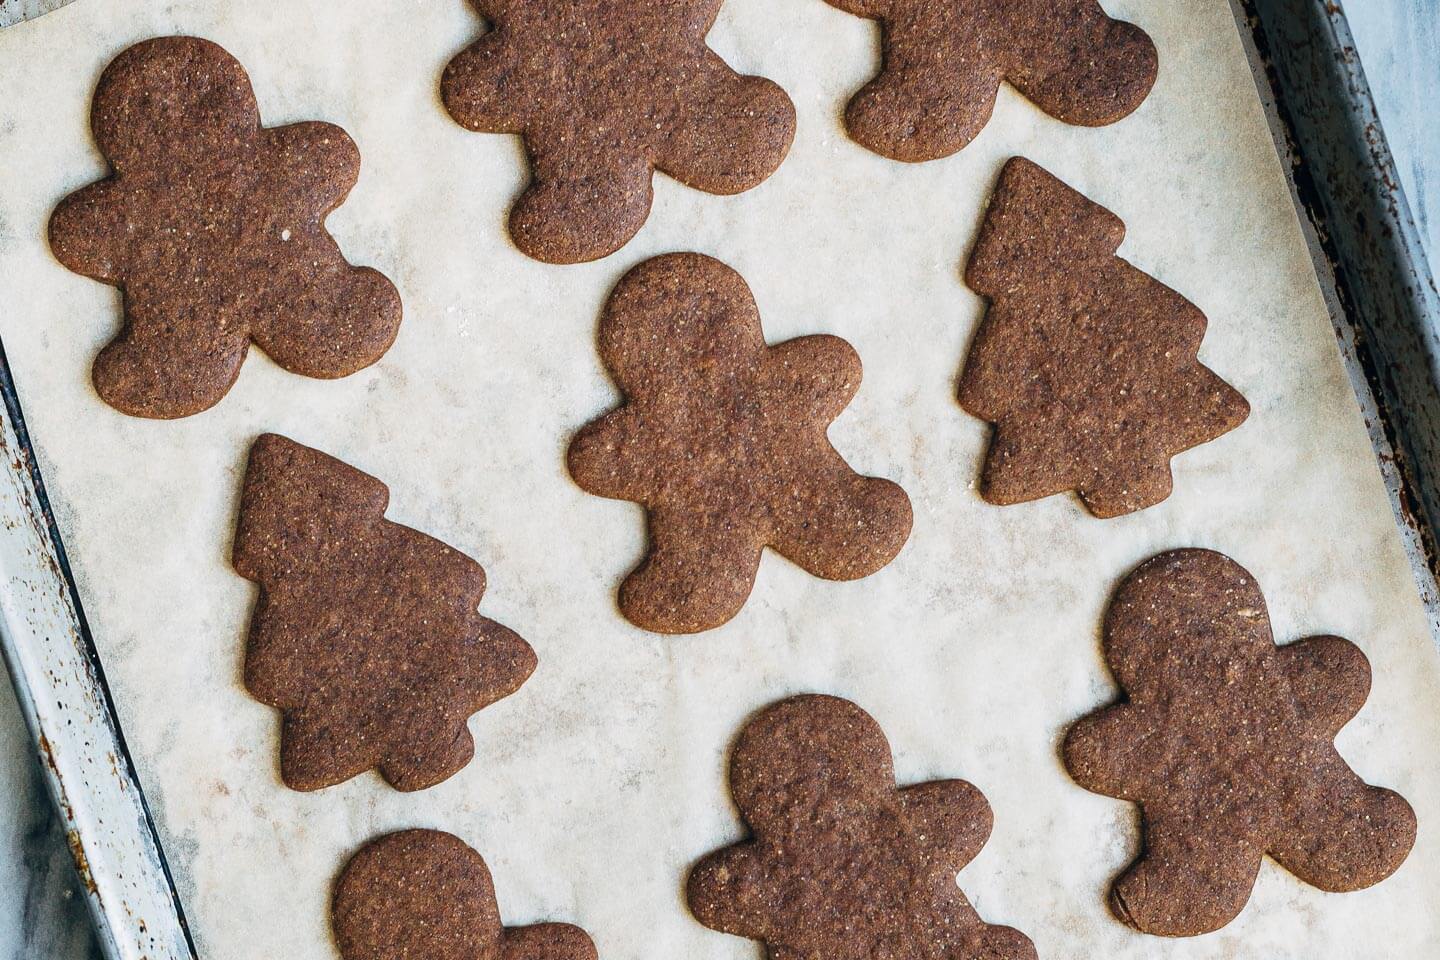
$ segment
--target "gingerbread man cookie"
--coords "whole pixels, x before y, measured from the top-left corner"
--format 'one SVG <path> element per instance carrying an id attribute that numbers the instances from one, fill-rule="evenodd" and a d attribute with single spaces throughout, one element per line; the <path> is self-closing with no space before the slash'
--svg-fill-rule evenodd
<path id="1" fill-rule="evenodd" d="M 262 588 L 252 618 L 245 663 L 245 685 L 255 698 L 282 711 L 281 777 L 289 787 L 309 791 L 339 783 L 374 767 L 400 791 L 421 790 L 449 778 L 470 762 L 475 747 L 466 725 L 470 715 L 518 690 L 537 665 L 534 652 L 517 634 L 477 613 L 487 582 L 481 565 L 447 545 L 384 518 L 389 492 L 382 482 L 324 454 L 277 435 L 263 435 L 252 446 L 232 559 L 236 571 Z"/>
<path id="2" fill-rule="evenodd" d="M 503 927 L 491 877 L 482 856 L 454 835 L 433 830 L 406 830 L 373 840 L 352 858 L 337 881 L 332 902 L 332 926 L 342 960 L 597 960 L 595 945 L 583 929 L 569 924 L 545 923 L 521 927 Z"/>
<path id="3" fill-rule="evenodd" d="M 1034 960 L 1037 954 L 1029 938 L 1014 928 L 987 924 L 980 918 L 956 883 L 956 874 L 981 850 L 991 831 L 992 813 L 983 795 L 968 782 L 946 779 L 897 788 L 889 744 L 875 720 L 854 704 L 838 698 L 812 695 L 788 699 L 763 711 L 743 728 L 732 756 L 730 776 L 734 800 L 754 838 L 711 854 L 692 871 L 686 891 L 690 909 L 706 927 L 765 942 L 771 958 L 823 957 L 829 960 L 958 960 Z"/>
<path id="4" fill-rule="evenodd" d="M 1063 747 L 1064 764 L 1079 784 L 1092 791 L 1140 804 L 1143 828 L 1143 852 L 1111 888 L 1110 904 L 1117 917 L 1142 932 L 1186 937 L 1220 929 L 1243 910 L 1266 853 L 1299 878 L 1328 892 L 1354 891 L 1377 883 L 1399 868 L 1416 838 L 1416 817 L 1399 794 L 1362 782 L 1336 750 L 1334 736 L 1364 705 L 1370 686 L 1369 662 L 1356 646 L 1336 636 L 1319 636 L 1276 647 L 1263 596 L 1253 577 L 1231 559 L 1207 550 L 1179 550 L 1154 557 L 1125 578 L 1110 605 L 1104 628 L 1104 655 L 1125 695 L 1121 702 L 1085 717 L 1070 730 Z"/>
<path id="5" fill-rule="evenodd" d="M 442 79 L 442 100 L 456 121 L 470 130 L 521 135 L 532 166 L 532 181 L 511 210 L 510 231 L 515 244 L 530 257 L 556 264 L 595 260 L 621 248 L 643 225 L 651 208 L 653 172 L 657 169 L 694 188 L 716 194 L 736 194 L 757 186 L 776 170 L 788 152 L 795 130 L 795 108 L 785 93 L 770 80 L 738 74 L 704 43 L 723 0 L 482 0 L 471 0 L 493 29 L 449 64 Z"/>
<path id="6" fill-rule="evenodd" d="M 264 129 L 247 74 L 236 60 L 214 43 L 190 37 L 166 37 L 137 44 L 118 56 L 102 74 L 93 100 L 93 133 L 114 174 L 67 197 L 51 216 L 49 241 L 57 259 L 75 272 L 122 288 L 126 321 L 120 336 L 99 353 L 91 373 L 103 400 L 129 415 L 156 418 L 186 417 L 214 406 L 236 381 L 251 340 L 287 371 L 318 378 L 344 377 L 379 360 L 394 340 L 402 317 L 399 294 L 383 274 L 349 265 L 325 227 L 325 219 L 344 199 L 358 178 L 360 154 L 343 129 L 318 121 Z"/>
<path id="7" fill-rule="evenodd" d="M 992 301 L 974 339 L 958 385 L 961 407 L 995 426 L 981 477 L 980 492 L 990 502 L 1007 506 L 1075 489 L 1089 512 L 1108 519 L 1162 502 L 1172 493 L 1171 457 L 1237 428 L 1249 415 L 1247 400 L 1197 359 L 1207 322 L 1203 313 L 1183 297 L 1115 255 L 1126 231 L 1121 220 L 1026 159 L 1016 158 L 1006 163 L 966 270 L 966 283 Z"/>
<path id="8" fill-rule="evenodd" d="M 1097 0 L 826 0 L 834 7 L 881 23 L 883 65 L 880 74 L 854 96 L 846 111 L 846 127 L 855 140 L 876 153 L 901 161 L 920 162 L 948 156 L 967 146 L 990 120 L 1001 81 L 1007 81 L 1048 114 L 1068 124 L 1098 126 L 1116 122 L 1140 107 L 1155 82 L 1159 63 L 1154 43 L 1138 26 L 1107 17 Z"/>
<path id="9" fill-rule="evenodd" d="M 634 624 L 663 633 L 693 633 L 719 626 L 737 614 L 752 589 L 763 548 L 770 546 L 814 575 L 833 580 L 864 578 L 889 563 L 908 539 L 912 518 L 908 496 L 891 481 L 857 475 L 832 447 L 825 432 L 860 387 L 861 363 L 851 346 L 835 336 L 807 336 L 768 347 L 753 298 L 743 278 L 721 262 L 698 254 L 673 254 L 648 260 L 630 271 L 612 294 L 600 325 L 600 356 L 626 397 L 626 404 L 582 429 L 569 448 L 568 467 L 579 486 L 596 495 L 639 502 L 649 513 L 649 555 L 620 587 L 620 608 Z"/>

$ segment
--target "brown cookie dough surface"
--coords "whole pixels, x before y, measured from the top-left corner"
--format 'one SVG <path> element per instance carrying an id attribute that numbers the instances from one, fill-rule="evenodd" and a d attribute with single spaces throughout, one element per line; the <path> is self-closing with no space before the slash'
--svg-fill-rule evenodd
<path id="1" fill-rule="evenodd" d="M 374 767 L 398 790 L 420 790 L 447 779 L 469 763 L 475 747 L 466 725 L 470 715 L 517 690 L 535 669 L 536 655 L 521 637 L 477 612 L 487 582 L 480 564 L 437 540 L 384 519 L 389 490 L 379 480 L 322 453 L 271 433 L 254 442 L 245 479 L 232 561 L 237 572 L 260 585 L 245 657 L 245 685 L 255 698 L 282 711 L 281 774 L 286 785 L 298 790 L 313 790 L 340 783 Z"/>
<path id="2" fill-rule="evenodd" d="M 1112 518 L 1162 502 L 1172 493 L 1171 457 L 1234 430 L 1249 416 L 1246 399 L 1196 359 L 1208 323 L 1201 311 L 1183 297 L 1115 255 L 1125 233 L 1122 221 L 1028 160 L 1016 157 L 1006 164 L 964 275 L 969 286 L 992 302 L 973 340 L 959 383 L 959 400 L 964 410 L 995 425 L 981 477 L 980 492 L 990 502 L 1008 506 L 1074 489 L 1093 515 Z"/>
<path id="3" fill-rule="evenodd" d="M 643 226 L 651 207 L 653 171 L 658 170 L 691 187 L 715 194 L 736 194 L 757 186 L 780 166 L 794 136 L 796 111 L 786 94 L 770 80 L 735 73 L 704 41 L 722 3 L 717 0 L 471 0 L 493 28 L 447 66 L 440 86 L 444 103 L 456 121 L 470 130 L 521 135 L 532 166 L 532 181 L 511 210 L 510 231 L 515 244 L 530 257 L 556 264 L 595 260 L 621 248 Z"/>
<path id="4" fill-rule="evenodd" d="M 97 144 L 113 170 L 112 176 L 66 197 L 52 215 L 49 231 L 54 256 L 74 272 L 120 287 L 124 295 L 123 332 L 99 354 L 93 368 L 93 383 L 104 401 L 130 415 L 155 418 L 187 417 L 211 407 L 225 395 L 238 376 L 251 340 L 286 370 L 311 377 L 340 378 L 378 361 L 394 340 L 401 318 L 401 301 L 395 287 L 378 271 L 349 265 L 323 223 L 357 181 L 361 159 L 353 142 L 341 128 L 317 121 L 263 129 L 248 76 L 236 60 L 212 42 L 188 37 L 167 37 L 136 44 L 117 57 L 103 73 L 93 98 L 92 127 Z"/>
<path id="5" fill-rule="evenodd" d="M 956 884 L 956 874 L 983 848 L 993 826 L 990 807 L 977 788 L 961 780 L 941 780 L 897 788 L 889 744 L 875 720 L 851 702 L 832 697 L 811 695 L 792 698 L 766 709 L 743 728 L 732 755 L 730 775 L 732 796 L 754 837 L 710 855 L 696 866 L 686 886 L 689 908 L 704 925 L 720 931 L 764 941 L 772 958 L 822 957 L 831 960 L 1034 960 L 1037 954 L 1030 940 L 1016 929 L 984 923 Z"/>
<path id="6" fill-rule="evenodd" d="M 861 362 L 849 344 L 834 336 L 809 336 L 767 346 L 756 305 L 744 279 L 723 263 L 698 254 L 672 254 L 645 261 L 622 278 L 605 308 L 599 335 L 601 357 L 627 399 L 623 406 L 586 426 L 571 443 L 568 469 L 580 487 L 596 495 L 641 503 L 648 513 L 649 555 L 620 587 L 620 609 L 636 625 L 664 633 L 691 633 L 718 627 L 736 614 L 750 594 L 764 547 L 770 546 L 812 574 L 836 581 L 864 577 L 887 565 L 908 539 L 912 517 L 908 496 L 891 481 L 857 475 L 830 444 L 826 428 L 852 399 L 861 381 Z"/>
<path id="7" fill-rule="evenodd" d="M 1125 698 L 1082 719 L 1070 731 L 1062 748 L 1066 768 L 1084 788 L 1141 805 L 1143 846 L 1140 856 L 1112 886 L 1110 904 L 1117 917 L 1139 930 L 1157 935 L 1192 936 L 1220 929 L 1243 910 L 1266 853 L 1299 878 L 1329 892 L 1353 891 L 1377 883 L 1399 868 L 1416 838 L 1416 820 L 1410 805 L 1396 793 L 1362 782 L 1336 750 L 1333 738 L 1364 704 L 1370 687 L 1369 662 L 1356 646 L 1336 636 L 1319 636 L 1276 647 L 1262 593 L 1251 575 L 1227 556 L 1204 550 L 1180 550 L 1154 557 L 1125 578 L 1109 607 L 1104 629 L 1104 654 Z"/>
<path id="8" fill-rule="evenodd" d="M 596 947 L 583 929 L 564 923 L 544 923 L 521 927 L 503 927 L 488 866 L 478 853 L 452 834 L 431 830 L 406 830 L 373 840 L 352 858 L 337 881 L 332 902 L 332 927 L 342 960 L 597 960 Z"/>
<path id="9" fill-rule="evenodd" d="M 1156 48 L 1146 33 L 1135 25 L 1108 17 L 1097 0 L 826 0 L 843 11 L 880 21 L 883 65 L 880 74 L 854 96 L 846 111 L 846 127 L 855 141 L 880 154 L 902 161 L 919 162 L 948 156 L 967 146 L 990 120 L 1001 81 L 1007 81 L 1049 115 L 1069 124 L 1099 126 L 1119 121 L 1139 107 L 1154 84 L 1159 66 Z"/>

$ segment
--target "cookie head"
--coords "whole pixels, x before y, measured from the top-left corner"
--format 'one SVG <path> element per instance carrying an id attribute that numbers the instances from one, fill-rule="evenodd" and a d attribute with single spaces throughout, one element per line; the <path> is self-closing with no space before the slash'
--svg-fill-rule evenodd
<path id="1" fill-rule="evenodd" d="M 1274 648 L 1265 599 L 1253 577 L 1235 561 L 1215 551 L 1193 549 L 1173 551 L 1147 561 L 1130 574 L 1115 593 L 1107 613 L 1104 631 L 1106 659 L 1117 679 L 1128 691 L 1142 690 L 1154 677 L 1154 665 L 1186 660 L 1186 652 L 1197 645 L 1222 644 L 1228 656 L 1251 658 L 1265 655 Z"/>
<path id="2" fill-rule="evenodd" d="M 336 883 L 332 908 L 333 924 L 341 955 L 346 960 L 396 960 L 423 955 L 434 960 L 473 960 L 497 957 L 503 929 L 491 877 L 483 858 L 457 837 L 440 831 L 412 830 L 389 835 L 369 844 L 353 857 Z"/>
<path id="3" fill-rule="evenodd" d="M 596 960 L 595 946 L 583 929 L 567 924 L 553 923 L 504 928 L 489 871 L 481 855 L 453 835 L 433 830 L 406 830 L 374 840 L 353 857 L 337 881 L 332 900 L 332 927 L 342 960 Z"/>
<path id="4" fill-rule="evenodd" d="M 249 78 L 239 61 L 215 43 L 196 37 L 166 37 L 140 42 L 120 54 L 101 75 L 92 106 L 92 130 L 96 143 L 117 175 L 152 163 L 156 151 L 193 161 L 210 156 L 212 143 L 251 144 L 257 133 L 261 120 Z"/>
<path id="5" fill-rule="evenodd" d="M 764 710 L 744 727 L 733 751 L 730 772 L 733 798 L 747 822 L 757 825 L 810 816 L 825 803 L 843 803 L 854 797 L 871 797 L 895 787 L 890 747 L 876 720 L 853 703 L 836 697 L 809 695 L 789 699 Z"/>

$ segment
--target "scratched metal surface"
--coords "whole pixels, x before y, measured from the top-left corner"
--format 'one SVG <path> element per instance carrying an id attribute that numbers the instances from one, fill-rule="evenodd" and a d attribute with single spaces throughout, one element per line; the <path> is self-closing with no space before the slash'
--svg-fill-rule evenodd
<path id="1" fill-rule="evenodd" d="M 1395 161 L 1426 250 L 1432 273 L 1440 277 L 1440 123 L 1436 122 L 1437 93 L 1440 89 L 1440 0 L 1345 0 L 1345 9 Z"/>
<path id="2" fill-rule="evenodd" d="M 70 0 L 0 0 L 0 27 L 6 27 L 27 19 L 31 19 L 58 8 L 72 1 Z"/>
<path id="3" fill-rule="evenodd" d="M 190 940 L 146 804 L 116 719 L 99 661 L 85 623 L 30 449 L 8 365 L 0 349 L 0 463 L 0 649 L 13 680 L 18 704 L 42 762 L 41 775 L 56 810 L 104 955 L 112 960 L 176 960 L 193 955 Z"/>
<path id="4" fill-rule="evenodd" d="M 1295 195 L 1309 221 L 1318 272 L 1330 298 L 1339 338 L 1433 622 L 1437 626 L 1430 529 L 1440 514 L 1437 379 L 1435 288 L 1364 78 L 1341 13 L 1319 0 L 1237 0 L 1241 21 L 1255 31 L 1254 56 L 1263 98 L 1267 96 L 1279 148 L 1296 159 Z M 20 694 L 20 706 L 46 760 L 42 778 L 55 799 L 107 957 L 181 958 L 192 955 L 184 923 L 110 708 L 98 664 L 85 632 L 31 465 L 7 368 L 0 362 L 6 405 L 0 413 L 0 575 L 8 586 L 0 600 L 0 637 Z M 0 27 L 59 6 L 69 0 L 0 0 Z M 1432 0 L 1404 0 L 1433 10 Z"/>
<path id="5" fill-rule="evenodd" d="M 1440 296 L 1343 9 L 1329 0 L 1239 0 L 1242 16 L 1253 38 L 1258 70 L 1278 95 L 1272 103 L 1272 122 L 1281 151 L 1290 154 L 1293 190 L 1308 227 L 1322 283 L 1330 297 L 1340 342 L 1361 402 L 1435 636 L 1440 637 L 1440 602 L 1436 590 L 1436 531 L 1440 529 Z"/>

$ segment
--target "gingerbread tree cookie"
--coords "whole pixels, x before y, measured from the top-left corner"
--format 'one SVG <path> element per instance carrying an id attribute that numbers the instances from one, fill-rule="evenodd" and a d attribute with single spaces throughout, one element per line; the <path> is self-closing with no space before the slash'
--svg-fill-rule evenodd
<path id="1" fill-rule="evenodd" d="M 521 927 L 503 927 L 489 870 L 481 855 L 453 835 L 433 830 L 407 830 L 373 840 L 352 858 L 337 881 L 332 902 L 332 927 L 342 960 L 597 960 L 596 947 L 583 929 L 569 924 L 545 923 Z"/>
<path id="2" fill-rule="evenodd" d="M 1244 908 L 1266 852 L 1298 878 L 1330 892 L 1352 891 L 1377 883 L 1399 868 L 1417 836 L 1414 812 L 1399 794 L 1363 783 L 1334 748 L 1334 737 L 1367 699 L 1371 677 L 1367 659 L 1354 645 L 1336 636 L 1320 636 L 1277 647 L 1273 640 L 1264 597 L 1251 575 L 1228 557 L 1207 550 L 1179 550 L 1155 557 L 1127 576 L 1110 605 L 1104 628 L 1104 655 L 1125 695 L 1121 702 L 1083 718 L 1071 729 L 1062 749 L 1065 766 L 1085 789 L 1140 804 L 1143 824 L 1143 852 L 1112 887 L 1110 905 L 1118 918 L 1147 934 L 1193 936 L 1222 928 Z"/>
<path id="3" fill-rule="evenodd" d="M 1016 929 L 982 922 L 956 883 L 956 874 L 983 848 L 993 826 L 990 807 L 977 788 L 961 780 L 934 781 L 897 788 L 889 744 L 875 720 L 853 703 L 830 696 L 793 697 L 765 710 L 744 727 L 733 752 L 730 775 L 734 800 L 754 838 L 711 854 L 689 876 L 687 903 L 702 924 L 722 932 L 764 941 L 772 958 L 824 957 L 828 960 L 958 960 L 1035 960 L 1032 942 Z"/>
<path id="4" fill-rule="evenodd" d="M 358 180 L 360 154 L 340 127 L 316 121 L 263 129 L 249 79 L 239 63 L 216 44 L 190 37 L 167 37 L 136 44 L 117 57 L 98 81 L 91 124 L 97 144 L 113 169 L 112 176 L 68 196 L 50 221 L 50 243 L 56 257 L 71 270 L 123 289 L 125 322 L 121 335 L 100 352 L 92 371 L 94 386 L 105 401 L 128 415 L 156 418 L 185 417 L 216 405 L 235 381 L 252 340 L 283 368 L 310 377 L 339 378 L 378 361 L 394 340 L 401 318 L 401 300 L 393 285 L 374 269 L 353 267 L 346 261 L 323 223 Z"/>
<path id="5" fill-rule="evenodd" d="M 588 425 L 573 441 L 568 454 L 569 471 L 581 487 L 596 495 L 639 502 L 649 513 L 649 555 L 620 587 L 620 608 L 634 624 L 663 633 L 692 633 L 722 625 L 739 611 L 752 589 L 763 548 L 768 545 L 816 576 L 839 581 L 864 577 L 887 565 L 908 539 L 912 517 L 908 497 L 894 482 L 857 475 L 830 445 L 825 431 L 858 390 L 862 365 L 850 345 L 834 336 L 809 336 L 768 347 L 753 298 L 743 278 L 721 262 L 696 254 L 671 254 L 644 262 L 625 275 L 607 303 L 600 329 L 600 355 L 626 397 L 625 405 Z"/>
<path id="6" fill-rule="evenodd" d="M 1112 518 L 1162 502 L 1172 492 L 1171 457 L 1234 429 L 1249 416 L 1244 398 L 1196 359 L 1208 321 L 1195 305 L 1115 255 L 1124 235 L 1123 222 L 1026 159 L 1014 158 L 1005 167 L 966 270 L 966 283 L 992 301 L 972 344 L 958 387 L 961 407 L 995 426 L 981 478 L 981 494 L 993 504 L 1015 504 L 1074 489 L 1093 515 Z"/>
<path id="7" fill-rule="evenodd" d="M 340 783 L 374 767 L 398 790 L 421 790 L 449 778 L 472 759 L 474 746 L 466 725 L 470 715 L 517 690 L 535 669 L 536 655 L 520 636 L 477 613 L 487 580 L 478 563 L 439 541 L 383 518 L 389 494 L 383 483 L 331 457 L 277 435 L 263 435 L 251 449 L 233 555 L 235 570 L 262 588 L 252 618 L 245 663 L 245 684 L 255 698 L 282 711 L 281 775 L 288 787 L 308 791 Z"/>
<path id="8" fill-rule="evenodd" d="M 883 67 L 879 75 L 853 97 L 846 112 L 846 125 L 853 139 L 875 152 L 901 161 L 918 162 L 948 156 L 967 146 L 990 120 L 1001 81 L 1007 81 L 1047 113 L 1066 123 L 1096 127 L 1118 121 L 1139 107 L 1156 81 L 1158 61 L 1155 45 L 1138 26 L 1107 17 L 1097 0 L 827 0 L 834 7 L 881 23 Z"/>
<path id="9" fill-rule="evenodd" d="M 522 135 L 532 166 L 532 182 L 511 210 L 510 231 L 515 244 L 529 256 L 556 264 L 594 260 L 618 250 L 640 229 L 650 213 L 653 172 L 657 169 L 696 189 L 716 194 L 736 194 L 757 186 L 778 168 L 788 151 L 795 129 L 795 108 L 784 92 L 770 80 L 736 74 L 704 41 L 723 0 L 495 0 L 471 0 L 493 29 L 449 64 L 440 86 L 444 103 L 457 122 L 474 131 Z"/>

